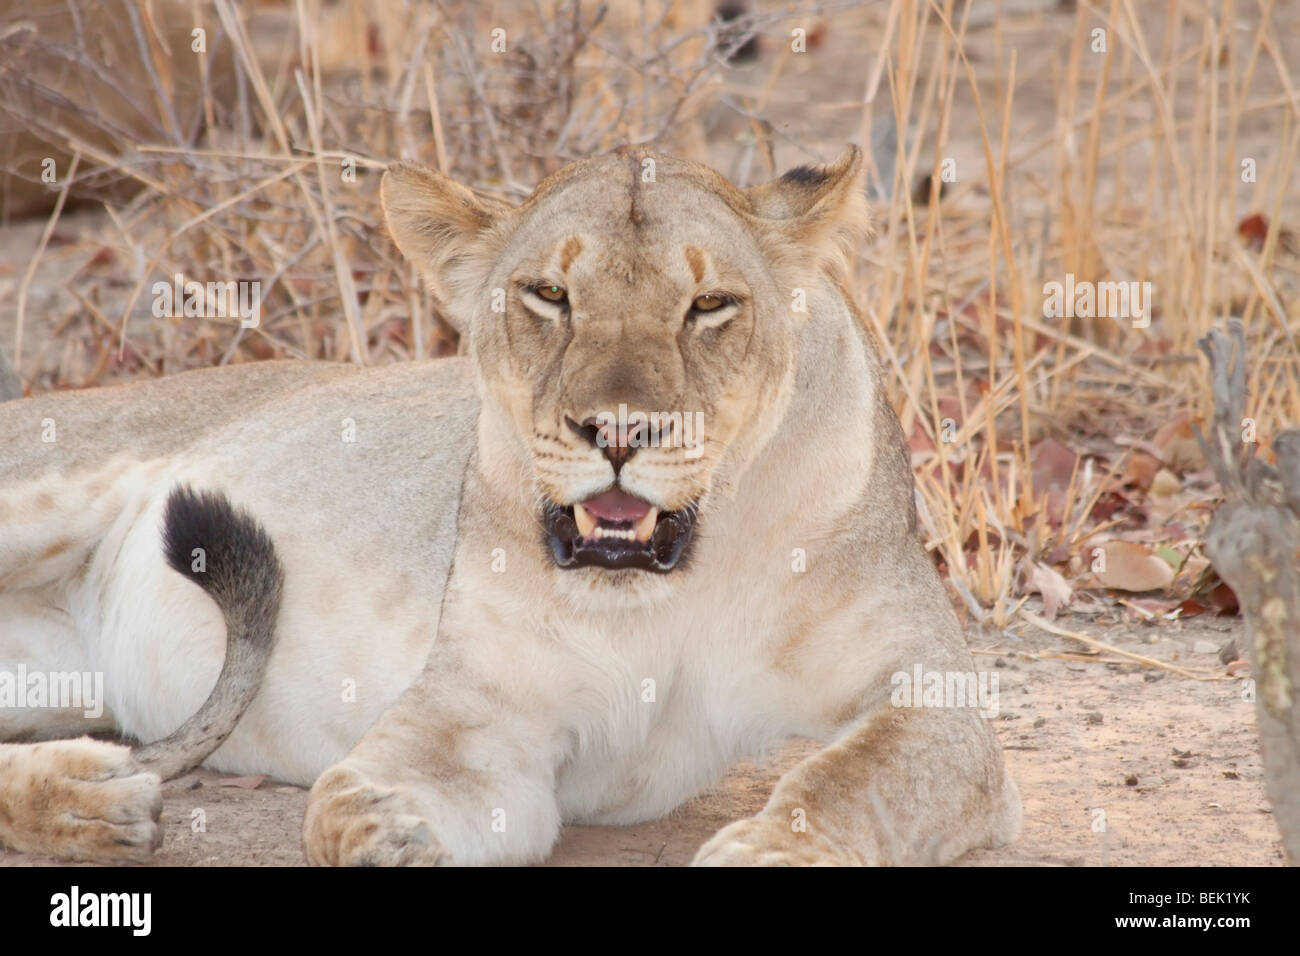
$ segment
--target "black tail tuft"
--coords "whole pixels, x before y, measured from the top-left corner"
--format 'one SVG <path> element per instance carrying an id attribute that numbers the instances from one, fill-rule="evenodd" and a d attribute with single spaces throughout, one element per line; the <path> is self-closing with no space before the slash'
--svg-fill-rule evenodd
<path id="1" fill-rule="evenodd" d="M 171 492 L 166 507 L 163 536 L 164 556 L 171 567 L 207 591 L 226 615 L 227 621 L 238 620 L 249 638 L 269 637 L 273 631 L 274 618 L 278 611 L 283 575 L 273 544 L 261 525 L 244 511 L 235 508 L 225 496 L 216 492 L 198 491 L 180 484 Z"/>
<path id="2" fill-rule="evenodd" d="M 167 780 L 200 764 L 225 741 L 256 695 L 266 671 L 275 640 L 275 626 L 280 606 L 284 574 L 270 538 L 254 518 L 233 506 L 223 494 L 176 486 L 166 504 L 162 545 L 169 566 L 204 589 L 222 611 L 228 629 L 224 666 L 208 698 L 195 714 L 167 738 L 138 747 L 134 752 L 137 761 Z"/>

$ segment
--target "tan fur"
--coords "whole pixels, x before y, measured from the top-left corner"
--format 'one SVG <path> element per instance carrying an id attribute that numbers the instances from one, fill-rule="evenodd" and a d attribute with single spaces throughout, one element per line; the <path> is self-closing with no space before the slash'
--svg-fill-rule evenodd
<path id="1" fill-rule="evenodd" d="M 141 772 L 132 762 L 130 748 L 84 738 L 73 741 L 37 744 L 21 749 L 0 747 L 0 840 L 21 851 L 64 858 L 104 862 L 144 862 L 163 840 L 159 821 L 162 805 L 157 774 Z"/>
<path id="2" fill-rule="evenodd" d="M 145 634 L 127 611 L 101 645 L 124 663 L 110 707 L 127 733 L 167 731 L 202 697 L 221 638 L 208 606 L 156 569 L 147 546 L 158 499 L 174 481 L 200 475 L 265 524 L 286 571 L 277 649 L 260 696 L 209 766 L 315 783 L 303 830 L 306 855 L 315 864 L 519 863 L 546 858 L 563 822 L 623 824 L 659 817 L 709 783 L 736 758 L 789 735 L 820 738 L 827 746 L 783 777 L 762 813 L 724 828 L 699 851 L 698 864 L 928 864 L 1015 838 L 1020 804 L 989 723 L 969 707 L 891 707 L 892 679 L 913 670 L 975 671 L 941 583 L 916 537 L 912 478 L 900 428 L 885 396 L 878 359 L 851 305 L 844 254 L 866 231 L 859 153 L 744 191 L 702 166 L 632 147 L 574 164 L 550 177 L 516 210 L 487 205 L 441 175 L 410 163 L 393 166 L 382 185 L 388 227 L 466 337 L 466 358 L 366 370 L 287 363 L 197 373 L 143 386 L 0 405 L 0 430 L 26 436 L 51 416 L 72 436 L 55 449 L 22 443 L 11 471 L 0 460 L 0 500 L 22 510 L 0 533 L 0 576 L 77 607 L 126 595 L 174 615 Z M 556 566 L 543 539 L 542 502 L 568 506 L 614 484 L 664 510 L 691 509 L 699 522 L 689 561 L 669 573 Z M 638 410 L 704 413 L 700 455 L 669 447 L 640 448 L 618 471 L 568 424 L 623 404 Z M 106 512 L 85 509 L 84 482 L 128 446 L 136 457 L 111 487 L 124 499 Z M 568 310 L 553 309 L 531 292 L 541 283 L 566 289 Z M 203 678 L 154 665 L 183 647 Z M 687 313 L 704 293 L 735 298 L 723 313 Z M 66 538 L 65 554 L 33 567 L 25 556 Z M 43 487 L 56 497 L 46 515 L 24 505 Z M 82 584 L 71 583 L 90 542 L 100 542 Z M 341 419 L 356 421 L 357 446 L 339 444 Z M 350 679 L 356 702 L 335 699 Z M 22 797 L 0 786 L 0 807 Z"/>

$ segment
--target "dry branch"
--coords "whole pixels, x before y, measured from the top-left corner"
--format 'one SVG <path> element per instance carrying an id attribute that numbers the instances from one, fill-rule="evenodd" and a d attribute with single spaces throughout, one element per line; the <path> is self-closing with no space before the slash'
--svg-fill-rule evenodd
<path id="1" fill-rule="evenodd" d="M 1296 564 L 1300 540 L 1300 429 L 1289 428 L 1276 437 L 1277 469 L 1254 457 L 1253 445 L 1241 441 L 1245 400 L 1245 338 L 1240 320 L 1229 323 L 1231 338 L 1216 329 L 1198 343 L 1209 359 L 1214 393 L 1214 416 L 1209 440 L 1197 436 L 1223 487 L 1225 499 L 1210 525 L 1206 549 L 1217 572 L 1236 592 L 1247 626 L 1250 661 L 1256 684 L 1256 711 L 1267 789 L 1288 858 L 1293 865 L 1300 863 L 1300 710 L 1296 698 L 1300 683 L 1300 600 Z"/>

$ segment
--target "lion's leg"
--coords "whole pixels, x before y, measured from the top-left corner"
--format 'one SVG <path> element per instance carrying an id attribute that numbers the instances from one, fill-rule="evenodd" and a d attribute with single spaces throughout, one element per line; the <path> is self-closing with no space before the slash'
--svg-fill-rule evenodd
<path id="1" fill-rule="evenodd" d="M 104 674 L 90 671 L 90 656 L 73 621 L 75 583 L 83 578 L 97 548 L 122 513 L 141 467 L 127 462 L 107 463 L 69 477 L 43 460 L 63 446 L 38 443 L 33 432 L 25 452 L 36 456 L 30 472 L 37 477 L 0 488 L 0 741 L 48 739 L 112 730 L 115 724 L 103 701 Z M 59 706 L 75 687 L 76 706 Z"/>
<path id="2" fill-rule="evenodd" d="M 60 602 L 47 591 L 18 591 L 0 594 L 0 742 L 29 741 L 74 737 L 85 734 L 113 731 L 115 724 L 104 697 L 104 675 L 89 668 L 88 656 L 67 613 L 54 605 Z"/>
<path id="3" fill-rule="evenodd" d="M 44 743 L 0 743 L 0 844 L 30 853 L 61 858 L 113 862 L 145 860 L 162 839 L 158 821 L 162 806 L 160 780 L 155 774 L 140 772 L 128 747 L 87 738 L 52 740 L 113 729 L 113 718 L 104 705 L 102 676 L 90 671 L 69 617 L 36 591 L 0 594 L 0 741 L 50 740 Z"/>
<path id="4" fill-rule="evenodd" d="M 128 746 L 93 740 L 81 735 L 115 730 L 115 722 L 104 698 L 104 674 L 91 668 L 88 655 L 67 609 L 66 593 L 57 584 L 62 569 L 49 565 L 75 549 L 50 529 L 51 544 L 36 549 L 41 532 L 33 524 L 10 521 L 0 536 L 0 555 L 14 559 L 10 566 L 0 561 L 5 587 L 0 593 L 0 838 L 0 845 L 43 856 L 103 862 L 143 861 L 161 841 L 161 786 L 157 775 L 139 772 Z M 36 557 L 50 555 L 45 563 L 23 556 L 25 540 Z"/>
<path id="5" fill-rule="evenodd" d="M 461 662 L 450 664 L 439 658 L 446 645 L 436 647 L 423 674 L 373 726 L 347 757 L 320 776 L 312 790 L 303 830 L 306 855 L 312 865 L 469 865 L 536 862 L 548 855 L 561 829 L 555 792 L 556 768 L 562 759 L 541 689 L 533 688 L 530 707 L 491 677 L 478 676 Z M 454 685 L 443 677 L 454 673 Z"/>
<path id="6" fill-rule="evenodd" d="M 1015 786 L 1004 770 L 1001 752 L 989 724 L 971 708 L 887 708 L 858 720 L 837 742 L 800 763 L 781 778 L 764 809 L 754 817 L 725 826 L 698 851 L 695 865 L 792 865 L 813 864 L 934 865 L 947 863 L 973 847 L 1001 845 L 1014 839 L 1019 830 L 1020 804 Z"/>

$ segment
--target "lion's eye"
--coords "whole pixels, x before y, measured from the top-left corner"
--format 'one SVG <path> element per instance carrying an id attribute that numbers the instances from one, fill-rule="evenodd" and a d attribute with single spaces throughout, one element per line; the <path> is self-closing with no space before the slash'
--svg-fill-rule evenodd
<path id="1" fill-rule="evenodd" d="M 709 312 L 714 311 L 720 308 L 725 304 L 725 300 L 721 296 L 710 294 L 705 294 L 695 298 L 692 303 L 692 308 L 699 312 Z"/>
<path id="2" fill-rule="evenodd" d="M 558 303 L 563 303 L 567 297 L 567 291 L 561 287 L 554 285 L 544 285 L 537 287 L 534 291 L 539 297 L 549 302 Z"/>

